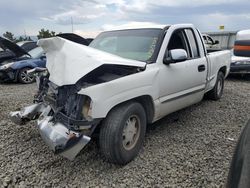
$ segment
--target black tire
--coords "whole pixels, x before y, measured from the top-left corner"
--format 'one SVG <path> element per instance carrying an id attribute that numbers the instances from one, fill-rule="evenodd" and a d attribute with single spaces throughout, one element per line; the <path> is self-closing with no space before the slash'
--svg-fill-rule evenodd
<path id="1" fill-rule="evenodd" d="M 250 174 L 250 125 L 250 119 L 247 124 L 241 133 L 241 134 L 238 140 L 231 163 L 227 181 L 227 188 L 236 188 L 234 187 L 241 188 L 250 187 L 250 178 L 249 180 Z"/>
<path id="2" fill-rule="evenodd" d="M 27 84 L 33 83 L 35 80 L 35 76 L 34 76 L 27 74 L 27 71 L 31 69 L 29 68 L 24 68 L 20 70 L 18 74 L 18 80 L 20 83 Z"/>
<path id="3" fill-rule="evenodd" d="M 145 111 L 141 104 L 134 102 L 123 104 L 111 110 L 111 111 L 103 122 L 101 126 L 99 138 L 99 142 L 101 151 L 105 158 L 110 162 L 121 165 L 125 165 L 135 158 L 138 154 L 142 146 L 145 135 L 146 129 L 146 116 Z M 133 136 L 129 135 L 134 131 L 127 131 L 128 127 L 134 127 L 131 123 L 133 119 L 135 122 L 134 126 L 137 131 Z M 131 143 L 128 142 L 130 136 L 132 140 Z"/>
<path id="4" fill-rule="evenodd" d="M 213 89 L 207 93 L 207 97 L 210 99 L 214 100 L 218 100 L 222 97 L 223 93 L 224 85 L 224 80 L 225 76 L 224 75 L 222 72 L 219 72 L 217 76 L 216 84 L 215 85 Z"/>

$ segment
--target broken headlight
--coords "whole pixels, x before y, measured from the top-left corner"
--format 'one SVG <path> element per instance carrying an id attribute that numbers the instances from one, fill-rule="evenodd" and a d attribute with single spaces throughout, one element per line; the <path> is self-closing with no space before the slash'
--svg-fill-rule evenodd
<path id="1" fill-rule="evenodd" d="M 86 96 L 86 97 L 83 103 L 82 114 L 85 119 L 89 119 L 91 118 L 92 110 L 92 101 L 90 97 Z"/>

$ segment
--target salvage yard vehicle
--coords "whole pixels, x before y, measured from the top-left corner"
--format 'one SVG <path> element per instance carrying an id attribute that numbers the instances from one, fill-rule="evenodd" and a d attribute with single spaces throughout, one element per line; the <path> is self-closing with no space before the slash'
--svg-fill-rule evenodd
<path id="1" fill-rule="evenodd" d="M 126 29 L 103 32 L 94 39 L 89 46 L 79 45 L 69 40 L 58 37 L 40 40 L 37 44 L 42 47 L 46 53 L 47 59 L 47 71 L 33 70 L 37 77 L 39 90 L 34 99 L 34 104 L 24 108 L 20 111 L 10 112 L 10 118 L 14 123 L 22 125 L 31 120 L 37 119 L 38 129 L 43 139 L 54 152 L 72 160 L 90 140 L 94 133 L 99 134 L 99 141 L 101 152 L 108 161 L 122 165 L 126 164 L 137 156 L 142 146 L 146 130 L 146 125 L 154 122 L 171 113 L 201 101 L 205 94 L 213 100 L 219 100 L 223 93 L 224 81 L 230 70 L 230 51 L 220 51 L 212 53 L 207 53 L 200 32 L 191 24 L 175 24 L 177 25 L 160 26 L 149 28 Z"/>
<path id="2" fill-rule="evenodd" d="M 208 52 L 212 52 L 220 50 L 219 45 L 218 47 L 219 41 L 217 40 L 213 40 L 213 39 L 210 35 L 206 34 L 202 34 L 205 45 Z"/>
<path id="3" fill-rule="evenodd" d="M 27 71 L 36 67 L 44 67 L 45 69 L 46 63 L 46 57 L 44 52 L 42 48 L 40 47 L 36 47 L 28 53 L 30 55 L 25 55 L 24 59 L 23 60 L 15 61 L 7 61 L 1 66 L 0 67 L 0 80 L 1 82 L 12 81 L 17 81 L 24 84 L 29 84 L 35 81 L 35 77 L 32 75 L 27 73 Z"/>
<path id="4" fill-rule="evenodd" d="M 0 67 L 4 62 L 13 60 L 13 61 L 26 59 L 26 56 L 23 55 L 28 55 L 28 53 L 33 47 L 33 45 L 31 49 L 31 46 L 26 46 L 26 43 L 20 43 L 16 44 L 13 42 L 7 39 L 0 37 Z"/>
<path id="5" fill-rule="evenodd" d="M 8 61 L 3 62 L 1 67 L 0 65 L 0 82 L 14 81 L 15 82 L 17 81 L 24 84 L 28 84 L 34 82 L 35 80 L 35 76 L 31 74 L 27 73 L 32 69 L 37 68 L 45 68 L 46 64 L 46 57 L 44 52 L 42 48 L 41 47 L 36 47 L 15 61 L 14 60 Z M 62 38 L 69 39 L 72 41 L 76 42 L 83 45 L 89 45 L 89 41 L 83 38 L 82 37 L 72 33 L 64 33 L 56 35 Z M 34 42 L 26 42 L 28 41 L 24 42 L 17 43 L 17 45 L 22 45 L 22 46 L 26 44 L 25 48 L 31 48 L 34 46 Z M 42 69 L 36 69 L 39 70 L 44 70 Z M 35 44 L 37 46 L 36 43 Z"/>
<path id="6" fill-rule="evenodd" d="M 33 49 L 37 47 L 37 42 L 35 41 L 19 41 L 21 42 L 17 42 L 16 44 L 21 47 L 27 52 L 28 52 Z"/>
<path id="7" fill-rule="evenodd" d="M 232 57 L 231 68 L 230 73 L 235 74 L 250 74 L 250 30 L 241 30 L 243 31 L 239 31 L 236 36 L 236 39 L 234 47 L 234 54 Z"/>

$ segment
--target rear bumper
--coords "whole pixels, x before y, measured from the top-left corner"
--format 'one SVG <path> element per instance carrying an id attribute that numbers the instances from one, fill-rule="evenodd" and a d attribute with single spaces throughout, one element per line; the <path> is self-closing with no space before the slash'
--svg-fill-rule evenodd
<path id="1" fill-rule="evenodd" d="M 246 73 L 246 74 L 250 73 L 250 64 L 240 65 L 231 64 L 230 69 L 230 73 L 235 74 L 240 73 L 238 74 L 242 74 Z"/>

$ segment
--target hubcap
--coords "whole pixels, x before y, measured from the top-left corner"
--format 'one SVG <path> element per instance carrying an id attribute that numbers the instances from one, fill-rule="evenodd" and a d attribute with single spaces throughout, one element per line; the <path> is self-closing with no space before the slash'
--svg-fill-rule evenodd
<path id="1" fill-rule="evenodd" d="M 26 83 L 32 82 L 34 77 L 27 73 L 26 69 L 25 71 L 22 71 L 21 74 L 21 79 Z"/>
<path id="2" fill-rule="evenodd" d="M 131 150 L 136 144 L 138 140 L 140 132 L 140 121 L 138 117 L 139 116 L 133 115 L 131 116 L 130 116 L 126 122 L 126 123 L 123 130 L 123 147 L 127 150 Z"/>
<path id="3" fill-rule="evenodd" d="M 220 96 L 222 88 L 222 81 L 220 80 L 218 80 L 217 87 L 217 95 Z"/>

